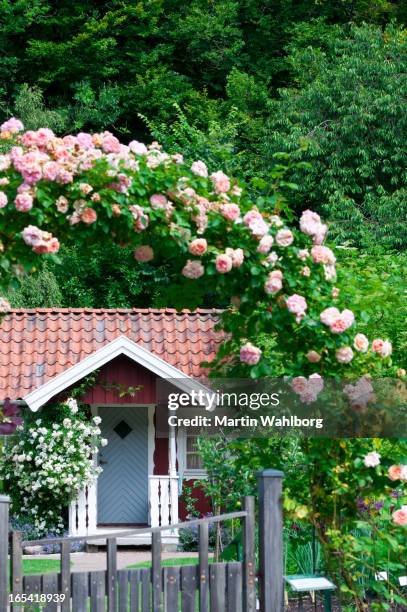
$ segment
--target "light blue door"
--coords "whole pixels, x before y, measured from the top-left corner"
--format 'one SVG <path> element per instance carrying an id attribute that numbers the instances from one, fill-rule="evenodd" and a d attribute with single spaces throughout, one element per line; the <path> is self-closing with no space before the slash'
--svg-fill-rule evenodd
<path id="1" fill-rule="evenodd" d="M 148 520 L 148 407 L 131 407 L 123 406 L 121 407 L 99 407 L 99 415 L 102 420 L 101 424 L 102 436 L 108 439 L 108 445 L 100 450 L 99 462 L 103 470 L 98 479 L 98 523 L 107 524 L 146 524 Z"/>

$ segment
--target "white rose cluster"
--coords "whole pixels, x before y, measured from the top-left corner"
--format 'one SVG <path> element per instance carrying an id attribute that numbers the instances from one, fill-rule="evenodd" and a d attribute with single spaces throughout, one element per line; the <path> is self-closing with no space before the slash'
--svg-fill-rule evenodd
<path id="1" fill-rule="evenodd" d="M 107 445 L 107 440 L 101 438 L 99 425 L 101 420 L 97 417 L 87 421 L 81 414 L 76 400 L 69 398 L 61 408 L 61 414 L 63 409 L 64 418 L 59 422 L 50 422 L 46 417 L 37 419 L 33 425 L 18 427 L 17 432 L 20 440 L 6 448 L 0 458 L 0 470 L 6 482 L 6 488 L 11 497 L 13 515 L 21 519 L 28 519 L 41 536 L 51 530 L 61 532 L 64 527 L 62 519 L 66 507 L 75 499 L 83 488 L 94 483 L 101 470 L 95 463 L 94 458 L 100 447 Z"/>

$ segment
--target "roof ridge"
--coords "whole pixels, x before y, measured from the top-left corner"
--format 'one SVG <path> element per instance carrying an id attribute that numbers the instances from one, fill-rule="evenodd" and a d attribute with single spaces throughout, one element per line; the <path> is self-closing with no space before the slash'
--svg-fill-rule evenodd
<path id="1" fill-rule="evenodd" d="M 6 311 L 4 314 L 15 313 L 25 314 L 36 313 L 114 313 L 130 313 L 145 314 L 152 313 L 163 314 L 167 313 L 180 315 L 185 314 L 218 314 L 224 311 L 223 309 L 213 308 L 198 308 L 194 310 L 187 309 L 177 310 L 174 308 L 62 308 L 56 307 L 54 308 L 12 308 Z"/>

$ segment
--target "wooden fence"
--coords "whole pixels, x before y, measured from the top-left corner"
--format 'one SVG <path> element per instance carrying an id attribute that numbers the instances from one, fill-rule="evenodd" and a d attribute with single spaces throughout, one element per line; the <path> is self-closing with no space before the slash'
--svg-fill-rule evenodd
<path id="1" fill-rule="evenodd" d="M 283 473 L 275 470 L 266 470 L 258 474 L 259 490 L 258 569 L 256 568 L 255 545 L 256 531 L 254 497 L 244 497 L 242 511 L 172 525 L 170 529 L 183 529 L 197 526 L 199 537 L 197 565 L 173 567 L 163 567 L 161 555 L 161 533 L 170 530 L 168 526 L 151 527 L 111 534 L 24 542 L 19 532 L 9 533 L 8 519 L 9 499 L 0 495 L 0 612 L 10 610 L 24 612 L 23 598 L 36 602 L 47 612 L 151 612 L 255 612 L 258 597 L 261 612 L 281 612 L 283 608 L 283 567 L 281 498 Z M 227 521 L 233 519 L 242 519 L 243 560 L 236 562 L 209 564 L 209 524 Z M 151 568 L 117 570 L 117 538 L 130 536 L 136 533 L 152 533 Z M 60 572 L 53 574 L 22 576 L 22 552 L 25 546 L 45 545 L 60 544 Z M 71 572 L 71 544 L 85 540 L 89 542 L 106 538 L 106 571 Z M 8 553 L 10 549 L 10 577 L 8 573 Z"/>

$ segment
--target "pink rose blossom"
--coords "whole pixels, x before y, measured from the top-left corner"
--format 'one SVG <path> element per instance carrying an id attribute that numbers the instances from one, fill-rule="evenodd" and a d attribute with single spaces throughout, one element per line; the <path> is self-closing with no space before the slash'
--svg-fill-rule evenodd
<path id="1" fill-rule="evenodd" d="M 199 160 L 192 163 L 191 170 L 195 175 L 205 178 L 208 177 L 208 170 L 206 165 L 203 161 Z M 228 191 L 229 188 L 228 188 L 224 190 L 219 190 L 219 192 L 224 191 Z M 210 177 L 213 178 L 214 174 Z"/>
<path id="2" fill-rule="evenodd" d="M 372 468 L 376 467 L 381 464 L 380 463 L 381 455 L 375 451 L 370 451 L 364 458 L 364 465 L 367 467 L 372 467 Z"/>
<path id="3" fill-rule="evenodd" d="M 83 211 L 80 216 L 82 222 L 89 225 L 94 223 L 97 219 L 97 215 L 96 211 L 92 208 L 88 207 L 83 210 Z"/>
<path id="4" fill-rule="evenodd" d="M 262 236 L 258 246 L 257 251 L 262 254 L 267 254 L 270 250 L 272 246 L 274 241 L 272 236 L 269 234 Z"/>
<path id="5" fill-rule="evenodd" d="M 318 245 L 322 244 L 325 238 L 328 229 L 326 225 L 321 222 L 320 216 L 316 213 L 309 210 L 307 210 L 302 213 L 300 220 L 300 228 L 303 233 L 312 237 L 314 244 Z"/>
<path id="6" fill-rule="evenodd" d="M 103 151 L 107 153 L 119 153 L 120 151 L 121 146 L 119 141 L 114 135 L 109 132 L 104 132 L 103 136 L 102 147 Z"/>
<path id="7" fill-rule="evenodd" d="M 47 162 L 43 167 L 43 178 L 50 181 L 55 181 L 59 173 L 60 167 L 58 163 L 56 162 Z"/>
<path id="8" fill-rule="evenodd" d="M 255 219 L 250 222 L 248 226 L 250 230 L 254 237 L 259 238 L 261 238 L 268 234 L 269 229 L 269 225 L 261 218 L 262 219 Z"/>
<path id="9" fill-rule="evenodd" d="M 283 226 L 283 222 L 279 216 L 277 215 L 271 215 L 269 219 L 270 219 L 271 226 L 272 225 L 276 227 L 281 227 Z"/>
<path id="10" fill-rule="evenodd" d="M 313 259 L 314 263 L 321 263 L 329 265 L 333 265 L 336 263 L 336 259 L 331 249 L 325 246 L 316 245 L 311 248 L 311 255 Z"/>
<path id="11" fill-rule="evenodd" d="M 189 251 L 192 255 L 199 256 L 203 255 L 207 250 L 207 243 L 206 239 L 202 238 L 197 238 L 192 241 L 189 246 Z"/>
<path id="12" fill-rule="evenodd" d="M 82 148 L 87 149 L 93 149 L 94 147 L 93 139 L 91 134 L 82 132 L 77 134 L 76 138 L 77 142 Z"/>
<path id="13" fill-rule="evenodd" d="M 19 120 L 13 117 L 12 117 L 6 121 L 0 126 L 0 130 L 3 132 L 17 133 L 23 131 L 24 127 L 23 123 Z"/>
<path id="14" fill-rule="evenodd" d="M 311 375 L 308 379 L 302 376 L 294 377 L 291 382 L 291 386 L 294 392 L 299 395 L 302 402 L 307 404 L 316 401 L 319 393 L 323 390 L 324 384 L 322 377 L 316 373 Z"/>
<path id="15" fill-rule="evenodd" d="M 277 262 L 279 259 L 278 254 L 274 251 L 270 253 L 266 259 L 266 263 L 271 266 L 274 266 Z"/>
<path id="16" fill-rule="evenodd" d="M 293 242 L 294 238 L 293 234 L 290 230 L 286 229 L 282 229 L 277 232 L 275 239 L 277 245 L 281 247 L 286 247 L 290 246 Z"/>
<path id="17" fill-rule="evenodd" d="M 228 220 L 229 221 L 236 221 L 240 216 L 240 209 L 238 205 L 233 203 L 226 203 L 221 205 L 220 210 L 220 211 L 224 218 Z"/>
<path id="18" fill-rule="evenodd" d="M 311 269 L 307 266 L 305 266 L 301 269 L 300 274 L 305 277 L 310 277 L 311 273 Z"/>
<path id="19" fill-rule="evenodd" d="M 142 262 L 146 262 L 151 261 L 154 257 L 154 253 L 152 248 L 148 245 L 139 245 L 134 251 L 134 256 L 137 261 Z"/>
<path id="20" fill-rule="evenodd" d="M 399 480 L 406 481 L 407 479 L 407 465 L 391 465 L 388 471 L 388 476 L 390 480 L 394 481 Z"/>
<path id="21" fill-rule="evenodd" d="M 240 361 L 249 365 L 256 365 L 259 361 L 261 357 L 262 353 L 261 349 L 248 342 L 240 348 Z"/>
<path id="22" fill-rule="evenodd" d="M 296 322 L 300 322 L 302 318 L 304 318 L 307 307 L 307 303 L 304 297 L 297 294 L 293 294 L 287 298 L 286 302 L 287 308 L 291 313 L 296 315 Z"/>
<path id="23" fill-rule="evenodd" d="M 324 310 L 320 315 L 320 319 L 322 323 L 330 327 L 330 330 L 334 333 L 342 333 L 352 326 L 354 322 L 354 316 L 351 310 L 345 309 L 341 312 L 335 307 L 331 307 Z"/>
<path id="24" fill-rule="evenodd" d="M 15 204 L 16 208 L 19 212 L 27 212 L 31 210 L 33 206 L 33 198 L 28 192 L 24 192 L 17 195 L 15 200 Z"/>
<path id="25" fill-rule="evenodd" d="M 8 201 L 7 195 L 4 192 L 0 191 L 0 208 L 3 208 L 7 205 Z"/>
<path id="26" fill-rule="evenodd" d="M 393 512 L 392 517 L 393 522 L 397 525 L 400 526 L 406 526 L 407 524 L 407 505 L 403 505 L 401 508 Z"/>
<path id="27" fill-rule="evenodd" d="M 354 354 L 350 346 L 346 346 L 338 349 L 335 354 L 336 358 L 337 361 L 342 364 L 347 364 L 351 362 L 353 358 Z"/>
<path id="28" fill-rule="evenodd" d="M 335 265 L 326 264 L 323 266 L 324 270 L 324 275 L 326 280 L 328 281 L 332 281 L 336 280 L 336 269 Z"/>
<path id="29" fill-rule="evenodd" d="M 273 270 L 268 276 L 266 280 L 264 285 L 264 289 L 267 294 L 274 295 L 282 289 L 282 283 L 283 275 L 280 270 Z"/>
<path id="30" fill-rule="evenodd" d="M 304 261 L 308 258 L 310 254 L 308 250 L 306 249 L 300 249 L 297 254 L 298 258 L 302 261 Z"/>
<path id="31" fill-rule="evenodd" d="M 134 140 L 129 143 L 129 149 L 136 155 L 147 155 L 148 151 L 147 147 L 142 143 L 135 140 Z"/>
<path id="32" fill-rule="evenodd" d="M 336 318 L 340 316 L 340 311 L 335 307 L 330 307 L 322 311 L 320 315 L 320 319 L 322 323 L 328 326 L 332 325 L 332 324 Z"/>
<path id="33" fill-rule="evenodd" d="M 168 202 L 167 197 L 163 194 L 157 194 L 159 193 L 152 195 L 150 198 L 150 203 L 153 209 L 160 209 L 165 208 Z"/>
<path id="34" fill-rule="evenodd" d="M 190 279 L 196 279 L 200 277 L 204 274 L 205 270 L 203 266 L 200 261 L 192 260 L 188 260 L 181 273 L 186 277 Z"/>
<path id="35" fill-rule="evenodd" d="M 217 171 L 219 172 L 212 173 L 210 177 L 214 185 L 216 193 L 224 193 L 230 190 L 230 180 L 227 175 L 221 171 Z"/>
<path id="36" fill-rule="evenodd" d="M 224 274 L 229 272 L 232 268 L 233 264 L 232 259 L 229 255 L 225 254 L 219 254 L 216 258 L 215 263 L 216 269 L 218 273 Z"/>
<path id="37" fill-rule="evenodd" d="M 64 196 L 60 196 L 57 200 L 56 202 L 56 206 L 57 210 L 63 214 L 64 214 L 68 211 L 69 205 L 68 201 Z"/>
<path id="38" fill-rule="evenodd" d="M 86 183 L 80 183 L 79 185 L 79 189 L 83 195 L 87 195 L 93 191 L 93 187 L 90 184 Z"/>
<path id="39" fill-rule="evenodd" d="M 233 267 L 240 267 L 242 264 L 244 260 L 244 253 L 242 249 L 241 248 L 235 249 L 230 248 L 226 248 L 225 252 L 227 256 L 231 258 Z"/>
<path id="40" fill-rule="evenodd" d="M 363 353 L 367 352 L 369 345 L 369 341 L 367 337 L 363 334 L 359 333 L 355 336 L 353 345 L 356 350 Z"/>
<path id="41" fill-rule="evenodd" d="M 390 342 L 386 340 L 385 341 L 381 339 L 374 339 L 372 343 L 372 351 L 378 353 L 381 357 L 385 358 L 391 355 L 392 351 L 392 346 Z"/>
<path id="42" fill-rule="evenodd" d="M 243 218 L 243 220 L 244 224 L 248 227 L 250 227 L 250 224 L 255 221 L 263 221 L 263 218 L 260 212 L 255 209 L 252 209 L 246 213 Z"/>
<path id="43" fill-rule="evenodd" d="M 307 360 L 311 363 L 318 363 L 321 359 L 321 355 L 317 352 L 313 350 L 309 351 L 308 352 L 306 355 Z"/>

